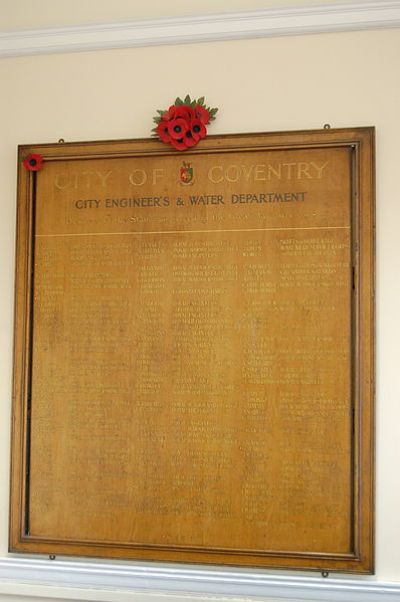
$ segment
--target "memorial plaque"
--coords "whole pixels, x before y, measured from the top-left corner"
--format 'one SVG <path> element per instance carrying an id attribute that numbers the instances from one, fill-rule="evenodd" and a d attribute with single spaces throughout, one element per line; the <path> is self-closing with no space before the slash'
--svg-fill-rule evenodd
<path id="1" fill-rule="evenodd" d="M 20 146 L 19 172 L 12 483 L 10 551 L 272 567 L 368 572 L 373 571 L 373 128 L 211 137 L 194 150 L 179 153 L 154 140 Z M 42 170 L 32 173 L 21 166 L 28 153 L 40 153 L 44 159 Z"/>

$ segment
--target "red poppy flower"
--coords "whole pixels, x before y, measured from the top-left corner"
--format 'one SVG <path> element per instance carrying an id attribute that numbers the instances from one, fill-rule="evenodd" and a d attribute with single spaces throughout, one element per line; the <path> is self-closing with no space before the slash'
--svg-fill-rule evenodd
<path id="1" fill-rule="evenodd" d="M 156 130 L 158 135 L 162 141 L 167 143 L 170 142 L 171 138 L 168 132 L 168 122 L 166 121 L 161 121 L 157 126 Z"/>
<path id="2" fill-rule="evenodd" d="M 208 124 L 210 120 L 210 114 L 209 112 L 204 106 L 197 104 L 194 109 L 195 115 L 203 124 Z"/>
<path id="3" fill-rule="evenodd" d="M 29 154 L 23 162 L 24 167 L 29 171 L 39 171 L 42 167 L 43 163 L 43 159 L 42 155 L 31 153 L 33 154 Z"/>
<path id="4" fill-rule="evenodd" d="M 200 138 L 197 133 L 196 135 L 190 128 L 185 134 L 183 138 L 184 142 L 187 147 L 192 147 L 196 145 L 199 142 Z"/>
<path id="5" fill-rule="evenodd" d="M 168 133 L 172 139 L 178 140 L 182 138 L 186 133 L 189 129 L 189 124 L 185 119 L 181 118 L 177 118 L 167 122 L 168 129 Z"/>
<path id="6" fill-rule="evenodd" d="M 193 136 L 198 136 L 199 139 L 204 138 L 207 134 L 207 130 L 203 122 L 199 119 L 193 119 L 190 126 Z"/>
<path id="7" fill-rule="evenodd" d="M 162 119 L 167 120 L 174 119 L 176 115 L 175 114 L 176 109 L 177 107 L 175 105 L 171 105 L 168 110 L 163 114 Z"/>
<path id="8" fill-rule="evenodd" d="M 187 105 L 181 105 L 175 107 L 175 113 L 174 117 L 177 118 L 179 117 L 184 119 L 188 121 L 190 121 L 195 118 L 195 113 L 193 108 Z"/>
<path id="9" fill-rule="evenodd" d="M 186 145 L 185 140 L 184 138 L 178 139 L 171 138 L 170 143 L 172 146 L 178 150 L 184 151 L 182 150 L 187 150 L 188 146 Z"/>

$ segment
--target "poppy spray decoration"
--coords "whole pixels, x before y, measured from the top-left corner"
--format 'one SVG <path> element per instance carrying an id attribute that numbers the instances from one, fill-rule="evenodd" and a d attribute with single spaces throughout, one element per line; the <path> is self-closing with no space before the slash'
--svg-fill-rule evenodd
<path id="1" fill-rule="evenodd" d="M 192 100 L 188 94 L 184 99 L 176 98 L 175 103 L 166 110 L 157 110 L 158 115 L 152 119 L 157 124 L 153 129 L 153 135 L 159 137 L 164 143 L 172 145 L 176 149 L 182 151 L 195 146 L 201 139 L 206 137 L 207 133 L 207 125 L 215 119 L 218 108 L 211 108 L 206 106 L 204 97 Z"/>

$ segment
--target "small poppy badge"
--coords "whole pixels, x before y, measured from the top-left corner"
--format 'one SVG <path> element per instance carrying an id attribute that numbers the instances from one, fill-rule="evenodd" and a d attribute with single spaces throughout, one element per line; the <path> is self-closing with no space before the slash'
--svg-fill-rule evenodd
<path id="1" fill-rule="evenodd" d="M 39 154 L 36 154 L 32 153 L 27 156 L 23 162 L 24 167 L 29 171 L 38 171 L 42 168 L 43 164 L 43 156 Z"/>

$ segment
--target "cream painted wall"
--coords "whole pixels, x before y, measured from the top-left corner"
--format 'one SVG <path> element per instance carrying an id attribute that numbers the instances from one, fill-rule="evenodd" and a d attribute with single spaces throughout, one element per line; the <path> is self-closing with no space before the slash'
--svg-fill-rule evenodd
<path id="1" fill-rule="evenodd" d="M 34 3 L 30 0 L 0 0 L 0 31 L 79 25 L 83 23 L 96 23 L 164 17 L 173 17 L 185 15 L 193 15 L 224 12 L 229 11 L 245 11 L 261 9 L 331 4 L 335 0 L 203 0 L 199 2 L 184 0 L 147 0 L 142 2 L 136 0 L 73 0 L 66 2 L 59 0 L 38 0 Z M 349 4 L 353 0 L 340 0 L 340 4 Z"/>
<path id="2" fill-rule="evenodd" d="M 177 46 L 170 46 L 6 59 L 0 60 L 0 252 L 1 260 L 0 335 L 0 556 L 7 555 L 9 452 L 9 430 L 11 395 L 14 250 L 16 178 L 16 146 L 20 143 L 56 142 L 61 136 L 68 141 L 149 136 L 155 108 L 166 106 L 179 94 L 205 95 L 211 105 L 220 107 L 218 118 L 211 127 L 212 133 L 248 132 L 319 128 L 328 121 L 334 127 L 375 125 L 377 129 L 377 502 L 376 579 L 400 582 L 400 480 L 397 475 L 400 462 L 400 391 L 397 343 L 400 339 L 400 238 L 399 234 L 400 210 L 399 146 L 400 136 L 400 29 L 369 32 L 347 33 Z"/>

